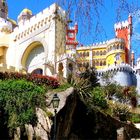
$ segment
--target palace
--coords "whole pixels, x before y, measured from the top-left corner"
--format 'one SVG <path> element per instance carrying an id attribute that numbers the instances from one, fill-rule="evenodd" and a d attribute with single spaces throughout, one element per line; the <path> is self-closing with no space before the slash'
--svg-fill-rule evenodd
<path id="1" fill-rule="evenodd" d="M 106 71 L 116 71 L 116 76 L 115 74 L 114 80 L 124 86 L 135 85 L 140 93 L 140 60 L 139 58 L 136 65 L 134 65 L 134 52 L 131 51 L 132 22 L 132 18 L 130 14 L 127 20 L 123 22 L 116 23 L 114 26 L 115 32 L 115 38 L 106 41 L 101 43 L 97 43 L 89 46 L 79 46 L 77 41 L 76 36 L 78 32 L 78 25 L 77 23 L 72 27 L 69 26 L 69 22 L 66 16 L 66 12 L 58 5 L 54 4 L 35 15 L 33 15 L 32 11 L 28 9 L 23 9 L 17 18 L 17 22 L 9 18 L 8 17 L 8 6 L 5 0 L 0 0 L 0 61 L 0 71 L 16 72 L 30 73 L 41 74 L 45 75 L 56 76 L 60 73 L 63 77 L 67 77 L 69 74 L 78 69 L 80 70 L 85 66 L 94 66 L 97 70 L 97 75 L 100 79 L 101 85 L 102 83 L 101 75 Z"/>

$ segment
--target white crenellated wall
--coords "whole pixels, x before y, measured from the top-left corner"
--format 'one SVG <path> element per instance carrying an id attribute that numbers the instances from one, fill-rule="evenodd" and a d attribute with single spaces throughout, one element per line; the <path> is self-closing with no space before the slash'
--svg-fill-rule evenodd
<path id="1" fill-rule="evenodd" d="M 23 23 L 18 23 L 18 27 L 16 27 L 10 36 L 10 46 L 7 52 L 7 65 L 16 67 L 17 70 L 19 70 L 23 67 L 21 63 L 24 56 L 27 55 L 25 58 L 29 56 L 31 52 L 26 51 L 32 44 L 36 44 L 36 42 L 37 42 L 43 46 L 44 50 L 44 63 L 42 67 L 44 72 L 42 73 L 51 75 L 50 72 L 51 70 L 47 67 L 51 67 L 47 64 L 51 64 L 54 68 L 53 72 L 55 73 L 55 64 L 57 60 L 58 62 L 59 57 L 56 57 L 59 55 L 55 52 L 58 52 L 58 48 L 60 48 L 59 50 L 59 54 L 60 54 L 64 53 L 64 49 L 65 45 L 64 46 L 64 41 L 61 43 L 64 39 L 65 33 L 64 34 L 65 20 L 65 11 L 55 4 L 52 5 L 36 15 L 30 18 L 30 19 Z M 38 61 L 37 58 L 33 58 Z M 28 71 L 31 72 L 31 69 Z"/>

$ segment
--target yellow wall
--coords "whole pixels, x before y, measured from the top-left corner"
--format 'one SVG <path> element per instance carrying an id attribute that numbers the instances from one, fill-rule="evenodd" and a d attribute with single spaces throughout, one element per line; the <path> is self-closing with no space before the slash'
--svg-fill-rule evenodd
<path id="1" fill-rule="evenodd" d="M 92 51 L 91 48 L 87 49 L 82 49 L 82 46 L 81 49 L 77 50 L 77 56 L 78 54 L 77 62 L 83 64 L 85 62 L 90 62 L 91 57 L 87 56 L 84 57 L 79 54 L 81 54 L 89 52 L 89 55 L 91 50 L 92 52 L 92 61 L 93 67 L 94 65 L 96 69 L 103 69 L 111 65 L 114 65 L 116 60 L 116 63 L 118 64 L 125 63 L 125 51 L 123 47 L 121 48 L 117 48 L 118 44 L 120 46 L 118 47 L 123 46 L 123 43 L 112 43 L 110 46 L 110 43 L 107 47 L 107 45 L 104 47 L 92 47 Z M 120 54 L 120 56 L 118 60 L 117 61 L 115 57 L 117 55 L 115 54 Z M 108 50 L 109 47 L 110 49 L 110 47 L 114 48 L 112 50 Z"/>
<path id="2" fill-rule="evenodd" d="M 124 52 L 115 52 L 115 51 L 107 55 L 106 60 L 106 64 L 107 66 L 114 65 L 115 64 L 115 60 L 117 65 L 118 64 L 120 64 L 125 62 L 125 53 Z M 115 58 L 115 57 L 117 53 L 121 54 L 120 55 L 120 59 L 116 60 Z"/>

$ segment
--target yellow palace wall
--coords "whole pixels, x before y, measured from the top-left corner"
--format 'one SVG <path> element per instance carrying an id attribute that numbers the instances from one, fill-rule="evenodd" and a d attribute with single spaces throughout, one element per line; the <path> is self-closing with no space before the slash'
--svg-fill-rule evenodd
<path id="1" fill-rule="evenodd" d="M 125 63 L 125 55 L 124 40 L 115 38 L 115 39 L 110 40 L 106 42 L 90 46 L 82 46 L 77 48 L 77 61 L 80 67 L 87 65 L 91 65 L 95 67 L 97 69 L 103 69 L 111 65 Z M 118 54 L 118 59 L 116 59 L 116 58 Z"/>

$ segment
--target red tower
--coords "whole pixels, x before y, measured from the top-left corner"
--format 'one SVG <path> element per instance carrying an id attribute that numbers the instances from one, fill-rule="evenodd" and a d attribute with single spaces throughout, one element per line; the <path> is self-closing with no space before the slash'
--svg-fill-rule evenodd
<path id="1" fill-rule="evenodd" d="M 78 25 L 79 24 L 75 23 L 74 27 L 69 27 L 67 24 L 66 31 L 66 49 L 76 49 L 76 47 L 78 44 L 77 39 L 76 41 L 76 36 L 78 32 Z"/>
<path id="2" fill-rule="evenodd" d="M 115 33 L 117 38 L 121 38 L 124 39 L 125 43 L 125 63 L 131 64 L 131 55 L 130 51 L 131 47 L 131 43 L 132 29 L 132 17 L 133 16 L 129 15 L 128 20 L 121 22 L 117 23 L 114 25 Z"/>

